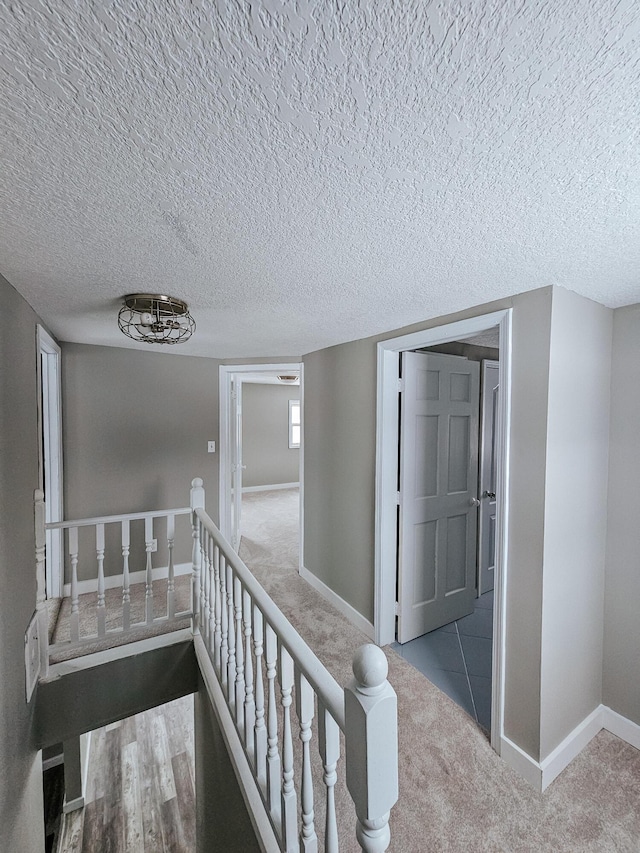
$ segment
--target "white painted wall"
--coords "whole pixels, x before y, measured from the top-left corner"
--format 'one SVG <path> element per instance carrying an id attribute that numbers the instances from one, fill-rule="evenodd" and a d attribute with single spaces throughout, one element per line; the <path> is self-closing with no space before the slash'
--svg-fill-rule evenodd
<path id="1" fill-rule="evenodd" d="M 611 400 L 611 431 L 608 500 L 608 526 L 605 591 L 603 702 L 617 712 L 640 726 L 640 415 L 640 305 L 634 305 L 614 311 Z"/>
<path id="2" fill-rule="evenodd" d="M 609 428 L 609 395 L 611 372 L 612 310 L 561 288 L 553 288 L 546 447 L 545 487 L 540 720 L 540 756 L 542 760 L 602 702 L 602 659 L 606 531 Z"/>

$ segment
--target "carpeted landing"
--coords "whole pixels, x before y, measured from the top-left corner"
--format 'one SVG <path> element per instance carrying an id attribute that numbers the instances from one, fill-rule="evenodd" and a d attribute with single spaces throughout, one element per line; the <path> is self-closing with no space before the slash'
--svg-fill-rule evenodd
<path id="1" fill-rule="evenodd" d="M 388 646 L 389 679 L 398 694 L 400 799 L 391 814 L 392 850 L 396 853 L 499 853 L 638 853 L 640 849 L 640 752 L 603 730 L 542 795 L 536 793 L 525 781 L 502 762 L 472 718 Z M 243 495 L 241 556 L 292 623 L 341 685 L 351 678 L 350 663 L 354 650 L 367 639 L 298 575 L 298 493 L 295 489 Z"/>

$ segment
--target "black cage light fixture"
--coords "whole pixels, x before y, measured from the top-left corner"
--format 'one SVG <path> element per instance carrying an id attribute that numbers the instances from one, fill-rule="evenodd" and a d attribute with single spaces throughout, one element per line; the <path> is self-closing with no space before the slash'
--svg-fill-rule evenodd
<path id="1" fill-rule="evenodd" d="M 137 293 L 126 295 L 118 316 L 118 325 L 122 332 L 133 340 L 153 344 L 174 344 L 186 342 L 196 329 L 195 321 L 189 313 L 187 304 L 182 300 L 167 295 Z"/>

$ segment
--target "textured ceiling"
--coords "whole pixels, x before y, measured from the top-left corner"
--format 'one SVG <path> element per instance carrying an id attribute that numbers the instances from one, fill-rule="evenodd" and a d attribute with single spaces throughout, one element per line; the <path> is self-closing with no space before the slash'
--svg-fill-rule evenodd
<path id="1" fill-rule="evenodd" d="M 199 327 L 191 342 L 169 351 L 216 356 L 299 354 L 540 286 L 559 284 L 613 307 L 640 301 L 640 6 L 636 0 L 473 0 L 469 2 L 279 2 L 227 2 L 7 0 L 0 5 L 0 92 L 4 130 L 0 194 L 0 268 L 62 340 L 132 346 L 116 327 L 119 297 L 135 290 L 171 293 L 188 301 Z"/>

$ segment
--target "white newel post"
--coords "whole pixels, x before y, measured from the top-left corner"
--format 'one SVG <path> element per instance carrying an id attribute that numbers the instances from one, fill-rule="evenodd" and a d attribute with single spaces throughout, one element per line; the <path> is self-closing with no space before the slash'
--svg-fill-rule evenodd
<path id="1" fill-rule="evenodd" d="M 398 797 L 397 698 L 395 692 L 387 680 L 388 666 L 384 653 L 375 645 L 367 644 L 360 647 L 354 655 L 353 664 L 354 679 L 345 687 L 345 706 L 346 780 L 357 814 L 357 838 L 364 853 L 384 853 L 390 844 L 389 814 Z"/>
<path id="2" fill-rule="evenodd" d="M 191 483 L 190 502 L 192 513 L 192 536 L 193 540 L 192 563 L 193 567 L 192 582 L 192 606 L 193 610 L 192 623 L 192 630 L 194 634 L 199 632 L 200 586 L 201 549 L 200 544 L 200 524 L 194 510 L 205 508 L 205 492 L 203 486 L 203 480 L 199 478 L 194 478 Z"/>
<path id="3" fill-rule="evenodd" d="M 46 544 L 44 492 L 38 488 L 34 494 L 35 547 L 37 591 L 36 604 L 37 615 L 40 659 L 40 671 L 41 677 L 45 677 L 48 672 L 49 655 L 48 648 L 48 611 L 46 591 L 46 575 L 45 562 Z"/>

